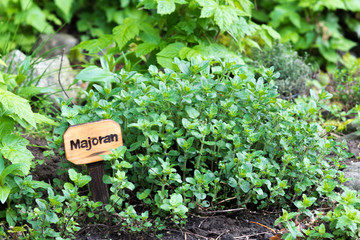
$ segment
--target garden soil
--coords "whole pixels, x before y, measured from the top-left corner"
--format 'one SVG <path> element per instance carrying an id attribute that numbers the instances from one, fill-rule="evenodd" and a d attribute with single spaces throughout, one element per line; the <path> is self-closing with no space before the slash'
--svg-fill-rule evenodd
<path id="1" fill-rule="evenodd" d="M 204 214 L 190 215 L 186 225 L 182 227 L 172 227 L 156 234 L 162 234 L 161 239 L 168 240 L 201 240 L 205 239 L 212 240 L 232 240 L 236 239 L 257 240 L 278 240 L 281 232 L 280 226 L 274 226 L 274 222 L 281 212 L 252 211 L 245 209 L 237 209 L 231 212 L 227 212 L 215 211 L 210 214 Z M 121 230 L 121 226 L 98 224 L 89 224 L 85 223 L 80 223 L 81 230 L 76 234 L 76 239 L 85 240 L 121 239 L 130 240 L 142 239 L 147 240 L 158 239 L 155 234 L 140 233 L 136 234 L 129 234 Z M 32 146 L 27 148 L 33 153 L 35 160 L 44 160 L 43 165 L 38 164 L 32 173 L 34 180 L 42 180 L 48 183 L 52 183 L 54 178 L 64 178 L 65 174 L 60 177 L 57 173 L 57 169 L 60 169 L 59 164 L 62 158 L 57 154 L 50 157 L 44 157 L 43 154 L 46 148 Z M 360 150 L 359 146 L 360 140 L 350 140 L 348 143 L 349 151 L 355 155 L 346 161 L 347 164 L 357 161 L 356 156 L 359 156 Z M 30 138 L 28 138 L 31 144 L 41 146 L 47 146 L 46 140 Z"/>

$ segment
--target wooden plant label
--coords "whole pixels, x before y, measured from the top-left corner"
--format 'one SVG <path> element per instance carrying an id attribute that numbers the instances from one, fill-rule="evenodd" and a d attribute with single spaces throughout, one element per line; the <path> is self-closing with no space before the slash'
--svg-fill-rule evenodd
<path id="1" fill-rule="evenodd" d="M 110 149 L 119 147 L 123 145 L 120 125 L 114 121 L 107 119 L 88 123 L 71 126 L 67 129 L 63 136 L 66 157 L 68 161 L 78 165 L 81 164 L 87 164 L 96 162 L 104 160 L 98 155 L 103 155 L 111 153 Z"/>

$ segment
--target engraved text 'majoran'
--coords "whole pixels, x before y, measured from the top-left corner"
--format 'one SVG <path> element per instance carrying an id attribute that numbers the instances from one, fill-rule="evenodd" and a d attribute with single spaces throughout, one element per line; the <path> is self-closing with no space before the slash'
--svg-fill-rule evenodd
<path id="1" fill-rule="evenodd" d="M 118 142 L 118 135 L 116 134 L 108 134 L 110 135 L 96 137 L 92 138 L 90 137 L 89 136 L 87 140 L 83 140 L 77 139 L 74 141 L 75 140 L 70 140 L 70 146 L 71 150 L 76 149 L 80 149 L 84 148 L 88 151 L 92 149 L 92 145 L 93 146 L 100 144 L 103 144 L 110 143 L 115 141 Z"/>

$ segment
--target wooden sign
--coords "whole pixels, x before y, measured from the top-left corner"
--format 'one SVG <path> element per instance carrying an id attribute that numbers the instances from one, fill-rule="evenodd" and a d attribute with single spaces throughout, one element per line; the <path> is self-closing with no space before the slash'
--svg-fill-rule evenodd
<path id="1" fill-rule="evenodd" d="M 65 151 L 65 153 L 67 160 L 75 164 L 87 164 L 100 161 L 103 161 L 103 158 L 99 156 L 111 153 L 110 149 L 119 147 L 123 145 L 120 125 L 114 121 L 107 119 L 109 120 L 104 120 L 71 126 L 67 129 L 63 136 Z"/>

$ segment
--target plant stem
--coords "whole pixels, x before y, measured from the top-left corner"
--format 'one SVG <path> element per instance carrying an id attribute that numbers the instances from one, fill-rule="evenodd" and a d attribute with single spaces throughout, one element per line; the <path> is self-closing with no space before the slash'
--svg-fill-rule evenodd
<path id="1" fill-rule="evenodd" d="M 183 180 L 185 183 L 186 171 L 187 157 L 187 153 L 185 153 L 185 156 L 183 170 Z"/>
<path id="2" fill-rule="evenodd" d="M 205 137 L 206 136 L 204 136 L 201 142 L 201 144 L 199 156 L 197 161 L 196 166 L 195 168 L 199 170 L 200 166 L 200 164 L 202 153 L 203 147 L 204 145 L 203 141 L 204 143 Z"/>

